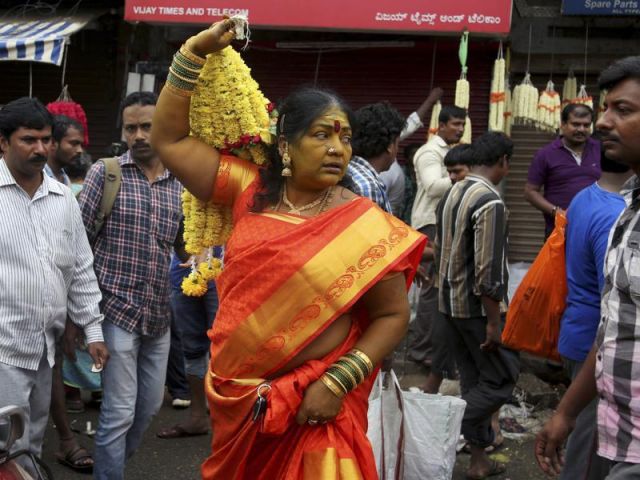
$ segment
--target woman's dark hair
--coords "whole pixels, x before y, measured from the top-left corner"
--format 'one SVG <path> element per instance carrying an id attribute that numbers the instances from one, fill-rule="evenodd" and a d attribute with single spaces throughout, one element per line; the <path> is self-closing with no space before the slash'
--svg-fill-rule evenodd
<path id="1" fill-rule="evenodd" d="M 634 79 L 638 82 L 640 82 L 640 56 L 630 56 L 625 58 L 618 60 L 605 69 L 601 74 L 598 80 L 598 85 L 600 90 L 606 89 L 610 90 L 619 83 L 630 78 Z"/>
<path id="2" fill-rule="evenodd" d="M 509 160 L 513 152 L 513 141 L 503 133 L 499 132 L 486 132 L 478 138 L 472 143 L 473 159 L 473 165 L 483 165 L 489 167 L 493 167 L 506 155 Z"/>
<path id="3" fill-rule="evenodd" d="M 462 108 L 452 105 L 447 105 L 442 107 L 438 119 L 438 123 L 445 123 L 445 124 L 454 118 L 459 119 L 466 120 L 467 112 L 464 108 Z"/>
<path id="4" fill-rule="evenodd" d="M 11 135 L 17 130 L 22 127 L 31 129 L 40 130 L 48 126 L 53 127 L 53 116 L 37 98 L 21 97 L 6 104 L 0 110 L 0 135 L 9 141 Z"/>
<path id="5" fill-rule="evenodd" d="M 353 154 L 368 160 L 376 157 L 386 151 L 389 147 L 400 135 L 406 124 L 406 119 L 394 108 L 387 102 L 381 102 L 368 105 L 357 110 L 356 117 L 359 128 L 358 132 L 353 137 Z"/>
<path id="6" fill-rule="evenodd" d="M 82 134 L 84 134 L 84 130 L 82 125 L 76 120 L 69 117 L 65 115 L 55 115 L 54 120 L 52 132 L 52 136 L 54 140 L 58 143 L 66 136 L 68 129 L 73 127 L 77 130 Z"/>
<path id="7" fill-rule="evenodd" d="M 282 135 L 290 145 L 298 142 L 308 130 L 315 120 L 331 107 L 336 106 L 346 114 L 353 130 L 355 130 L 356 120 L 353 112 L 343 99 L 333 92 L 329 90 L 307 87 L 296 89 L 278 105 L 279 118 L 277 124 L 276 137 L 269 150 L 269 160 L 265 168 L 259 169 L 261 186 L 254 196 L 253 203 L 250 207 L 253 212 L 262 212 L 267 205 L 277 203 L 280 198 L 282 188 L 284 181 L 282 174 L 283 165 L 278 146 L 278 140 Z M 339 184 L 348 188 L 351 184 L 350 179 L 345 175 Z"/>

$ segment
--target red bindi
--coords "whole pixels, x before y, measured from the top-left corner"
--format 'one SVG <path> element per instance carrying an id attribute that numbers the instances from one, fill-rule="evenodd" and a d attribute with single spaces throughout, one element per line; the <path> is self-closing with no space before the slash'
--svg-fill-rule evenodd
<path id="1" fill-rule="evenodd" d="M 341 127 L 340 121 L 338 120 L 334 120 L 334 130 L 337 134 L 340 131 Z"/>

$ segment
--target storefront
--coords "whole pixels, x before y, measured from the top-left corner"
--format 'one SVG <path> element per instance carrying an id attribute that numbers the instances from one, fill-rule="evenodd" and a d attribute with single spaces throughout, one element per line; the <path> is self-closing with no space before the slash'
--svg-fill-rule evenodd
<path id="1" fill-rule="evenodd" d="M 434 85 L 445 89 L 443 103 L 453 103 L 455 82 L 460 76 L 458 49 L 460 35 L 465 28 L 470 32 L 468 68 L 471 93 L 470 115 L 476 132 L 486 130 L 491 69 L 496 53 L 499 39 L 508 34 L 511 14 L 511 0 L 491 2 L 468 0 L 457 2 L 428 2 L 413 0 L 365 2 L 349 2 L 330 0 L 320 3 L 281 0 L 269 2 L 257 0 L 234 0 L 214 4 L 205 0 L 188 0 L 176 7 L 176 2 L 126 0 L 125 19 L 130 22 L 144 22 L 155 27 L 150 34 L 156 41 L 163 38 L 167 47 L 163 52 L 154 52 L 151 62 L 138 65 L 139 72 L 155 72 L 161 84 L 173 51 L 189 36 L 203 26 L 219 20 L 221 15 L 241 14 L 248 17 L 251 29 L 251 43 L 242 55 L 266 95 L 276 102 L 297 86 L 307 84 L 322 86 L 338 91 L 355 108 L 374 102 L 387 100 L 402 113 L 408 115 L 420 105 Z M 423 143 L 426 138 L 426 127 L 405 141 Z"/>

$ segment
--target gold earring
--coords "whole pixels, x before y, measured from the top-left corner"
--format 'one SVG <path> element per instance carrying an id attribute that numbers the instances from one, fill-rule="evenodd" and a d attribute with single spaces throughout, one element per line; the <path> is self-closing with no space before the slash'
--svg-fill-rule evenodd
<path id="1" fill-rule="evenodd" d="M 284 177 L 290 177 L 292 176 L 292 172 L 291 168 L 292 164 L 288 151 L 285 150 L 285 151 L 282 156 L 283 169 L 282 170 L 281 175 Z"/>

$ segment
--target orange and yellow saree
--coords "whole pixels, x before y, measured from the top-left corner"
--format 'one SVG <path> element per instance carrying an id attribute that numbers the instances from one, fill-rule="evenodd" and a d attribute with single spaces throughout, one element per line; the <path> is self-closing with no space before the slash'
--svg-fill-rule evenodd
<path id="1" fill-rule="evenodd" d="M 255 171 L 230 157 L 223 157 L 216 185 L 215 201 L 234 202 L 234 230 L 225 250 L 225 268 L 217 282 L 220 305 L 210 336 L 212 357 L 206 388 L 211 413 L 213 433 L 212 454 L 203 464 L 202 473 L 204 479 L 376 479 L 377 475 L 372 450 L 367 438 L 367 402 L 373 379 L 366 381 L 345 397 L 342 410 L 333 422 L 318 426 L 296 425 L 295 416 L 307 386 L 317 380 L 332 363 L 353 347 L 368 325 L 367 315 L 357 302 L 371 286 L 391 272 L 402 272 L 410 285 L 424 247 L 425 238 L 366 199 L 359 198 L 312 218 L 274 212 L 252 213 L 247 209 L 256 187 Z M 266 412 L 256 421 L 252 420 L 252 411 L 258 397 L 257 387 L 291 360 L 335 320 L 348 311 L 353 319 L 349 333 L 340 346 L 323 358 L 307 362 L 290 372 L 271 380 Z"/>

